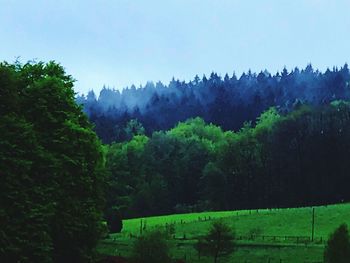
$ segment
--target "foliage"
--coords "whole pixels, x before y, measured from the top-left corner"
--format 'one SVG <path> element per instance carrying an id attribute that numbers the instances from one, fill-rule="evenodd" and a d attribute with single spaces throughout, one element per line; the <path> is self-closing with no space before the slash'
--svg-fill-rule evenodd
<path id="1" fill-rule="evenodd" d="M 226 210 L 228 207 L 227 198 L 227 194 L 228 190 L 226 189 L 227 185 L 227 178 L 220 168 L 216 164 L 212 162 L 208 162 L 206 166 L 203 169 L 199 184 L 200 184 L 202 191 L 201 193 L 204 200 L 208 200 L 210 203 L 210 207 L 214 210 L 219 210 L 221 209 Z"/>
<path id="2" fill-rule="evenodd" d="M 122 219 L 121 215 L 118 209 L 114 208 L 111 208 L 106 214 L 107 225 L 110 233 L 117 233 L 121 232 L 123 226 Z"/>
<path id="3" fill-rule="evenodd" d="M 215 263 L 216 263 L 219 257 L 233 253 L 234 249 L 234 235 L 231 228 L 227 224 L 220 220 L 218 220 L 213 222 L 207 234 L 203 238 L 198 240 L 198 242 L 195 247 L 197 251 L 205 255 L 209 255 L 213 257 Z"/>
<path id="4" fill-rule="evenodd" d="M 169 223 L 171 224 L 166 224 L 165 229 L 165 234 L 169 237 L 171 238 L 174 234 L 175 236 L 176 231 L 175 224 L 173 223 Z"/>
<path id="5" fill-rule="evenodd" d="M 137 263 L 164 263 L 171 262 L 171 259 L 169 255 L 169 245 L 165 237 L 165 234 L 157 230 L 148 232 L 141 236 L 134 242 L 133 247 L 133 254 L 132 259 Z"/>
<path id="6" fill-rule="evenodd" d="M 290 207 L 350 201 L 350 196 L 344 181 L 348 181 L 347 172 L 350 168 L 346 158 L 350 153 L 350 104 L 341 100 L 324 106 L 299 105 L 297 110 L 287 113 L 283 113 L 274 107 L 262 113 L 255 124 L 247 122 L 238 132 L 224 131 L 212 124 L 207 124 L 200 118 L 190 119 L 165 132 L 163 131 L 153 133 L 150 137 L 143 135 L 134 136 L 132 140 L 122 143 L 114 143 L 108 148 L 107 167 L 110 173 L 110 186 L 108 207 L 118 206 L 124 218 L 184 212 L 272 207 Z"/>
<path id="7" fill-rule="evenodd" d="M 349 261 L 350 255 L 350 239 L 347 224 L 343 224 L 338 227 L 330 237 L 325 248 L 324 255 L 324 262 L 329 263 L 344 263 Z"/>
<path id="8" fill-rule="evenodd" d="M 238 78 L 234 73 L 231 77 L 227 73 L 223 78 L 214 72 L 208 77 L 204 76 L 200 79 L 197 75 L 194 80 L 187 82 L 173 79 L 167 86 L 160 82 L 156 84 L 149 82 L 143 87 L 138 88 L 134 86 L 121 90 L 114 90 L 104 87 L 101 91 L 97 100 L 92 90 L 87 96 L 77 96 L 77 101 L 84 105 L 84 111 L 89 115 L 90 119 L 95 125 L 95 129 L 100 138 L 106 143 L 129 140 L 130 136 L 125 133 L 130 125 L 130 120 L 137 120 L 144 128 L 145 134 L 149 136 L 155 131 L 167 130 L 173 127 L 179 122 L 183 122 L 190 118 L 200 117 L 208 123 L 213 123 L 225 130 L 233 130 L 237 131 L 248 121 L 254 122 L 261 113 L 274 106 L 284 112 L 289 112 L 306 103 L 313 105 L 323 105 L 335 100 L 350 100 L 350 72 L 347 64 L 340 68 L 334 68 L 323 73 L 314 70 L 310 64 L 304 69 L 295 68 L 289 72 L 284 68 L 282 72 L 273 75 L 265 70 L 259 73 L 246 72 Z"/>
<path id="9" fill-rule="evenodd" d="M 104 162 L 101 146 L 87 118 L 74 100 L 73 78 L 65 73 L 63 67 L 53 62 L 45 63 L 9 64 L 5 62 L 0 64 L 0 111 L 0 157 L 2 161 L 0 165 L 0 203 L 1 241 L 0 258 L 6 262 L 60 262 L 64 261 L 87 262 L 93 260 L 94 250 L 101 233 L 101 213 L 103 205 L 103 193 L 104 181 L 103 170 Z"/>

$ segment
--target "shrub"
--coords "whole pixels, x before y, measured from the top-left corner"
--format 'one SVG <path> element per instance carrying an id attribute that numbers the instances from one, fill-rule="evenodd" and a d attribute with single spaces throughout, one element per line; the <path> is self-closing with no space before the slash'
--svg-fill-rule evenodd
<path id="1" fill-rule="evenodd" d="M 148 232 L 141 236 L 134 242 L 133 247 L 133 253 L 132 258 L 135 263 L 164 263 L 171 262 L 171 259 L 169 255 L 169 251 L 170 249 L 169 244 L 166 239 L 166 234 L 160 231 L 157 230 Z"/>
<path id="2" fill-rule="evenodd" d="M 346 224 L 341 224 L 330 237 L 325 248 L 324 255 L 324 262 L 327 263 L 344 263 L 349 262 L 350 256 L 350 240 L 349 235 L 348 228 Z"/>
<path id="3" fill-rule="evenodd" d="M 198 239 L 198 241 L 195 245 L 195 248 L 198 252 L 198 256 L 200 259 L 201 254 L 213 257 L 215 263 L 217 262 L 218 258 L 222 256 L 231 254 L 234 250 L 234 234 L 231 228 L 227 224 L 220 220 L 216 221 L 213 221 L 209 230 L 207 234 L 202 238 Z"/>

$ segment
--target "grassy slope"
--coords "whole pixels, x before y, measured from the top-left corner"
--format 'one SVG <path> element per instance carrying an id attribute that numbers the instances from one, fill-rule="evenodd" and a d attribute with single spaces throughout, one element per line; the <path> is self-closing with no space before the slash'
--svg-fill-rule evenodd
<path id="1" fill-rule="evenodd" d="M 311 225 L 312 209 L 308 207 L 306 208 L 298 208 L 271 210 L 233 211 L 181 214 L 165 216 L 143 218 L 147 229 L 159 228 L 171 223 L 175 223 L 176 237 L 183 237 L 184 235 L 189 239 L 205 234 L 212 220 L 207 219 L 221 218 L 233 227 L 237 236 L 249 236 L 253 230 L 260 235 L 275 236 L 311 236 Z M 238 242 L 239 244 L 238 250 L 231 257 L 237 262 L 268 262 L 269 257 L 271 262 L 313 262 L 322 262 L 323 244 L 297 244 L 291 241 L 286 241 L 276 242 L 272 240 L 263 240 L 259 239 L 254 241 L 244 240 Z M 315 208 L 315 237 L 326 239 L 333 230 L 342 223 L 346 223 L 350 226 L 350 204 L 341 204 L 337 205 L 321 206 Z M 123 220 L 123 230 L 121 234 L 114 234 L 108 239 L 101 243 L 100 248 L 100 252 L 110 254 L 118 254 L 129 255 L 132 241 L 130 234 L 137 235 L 139 232 L 141 218 Z M 184 241 L 174 240 L 172 252 L 174 256 L 182 258 L 186 256 L 188 262 L 211 262 L 209 258 L 198 260 L 195 251 L 192 247 L 195 240 L 188 240 Z M 219 262 L 230 262 L 229 258 L 224 258 Z"/>

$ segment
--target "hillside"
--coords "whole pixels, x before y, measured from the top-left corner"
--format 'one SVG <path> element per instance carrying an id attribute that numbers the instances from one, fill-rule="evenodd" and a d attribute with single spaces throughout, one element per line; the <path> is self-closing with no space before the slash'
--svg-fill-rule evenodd
<path id="1" fill-rule="evenodd" d="M 196 252 L 193 247 L 197 237 L 205 234 L 212 220 L 220 218 L 229 224 L 235 231 L 237 238 L 238 249 L 231 257 L 237 262 L 322 262 L 324 244 L 331 232 L 342 223 L 350 224 L 350 203 L 315 207 L 315 239 L 311 243 L 311 233 L 312 207 L 277 209 L 247 210 L 177 214 L 165 216 L 139 218 L 123 220 L 123 231 L 119 234 L 112 234 L 99 244 L 99 251 L 103 254 L 128 256 L 134 237 L 139 235 L 141 219 L 146 226 L 144 231 L 156 228 L 166 228 L 166 225 L 175 224 L 175 237 L 172 241 L 172 254 L 177 258 L 187 258 L 186 262 L 211 262 L 209 258 L 202 258 L 198 261 Z M 230 262 L 228 257 L 221 262 Z"/>

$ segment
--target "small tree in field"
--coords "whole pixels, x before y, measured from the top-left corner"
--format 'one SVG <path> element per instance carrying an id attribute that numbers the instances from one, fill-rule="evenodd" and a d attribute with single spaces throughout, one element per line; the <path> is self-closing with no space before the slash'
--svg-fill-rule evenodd
<path id="1" fill-rule="evenodd" d="M 168 243 L 166 239 L 166 234 L 160 231 L 153 231 L 147 232 L 136 240 L 133 245 L 133 259 L 135 263 L 166 263 L 171 262 L 171 257 L 170 259 L 169 252 L 170 248 Z"/>
<path id="2" fill-rule="evenodd" d="M 222 221 L 214 221 L 211 226 L 207 234 L 203 238 L 199 239 L 197 244 L 195 245 L 195 249 L 198 251 L 199 255 L 201 254 L 213 257 L 215 263 L 217 262 L 219 257 L 233 253 L 234 249 L 234 234 L 231 228 L 226 224 Z"/>
<path id="3" fill-rule="evenodd" d="M 106 214 L 106 218 L 109 231 L 109 232 L 114 233 L 120 233 L 122 229 L 123 224 L 121 215 L 118 209 L 112 208 L 113 209 L 109 209 L 109 210 Z"/>
<path id="4" fill-rule="evenodd" d="M 327 263 L 344 263 L 349 262 L 350 258 L 350 239 L 348 229 L 346 224 L 341 224 L 330 237 L 325 248 L 324 255 L 324 262 Z"/>

